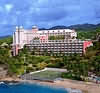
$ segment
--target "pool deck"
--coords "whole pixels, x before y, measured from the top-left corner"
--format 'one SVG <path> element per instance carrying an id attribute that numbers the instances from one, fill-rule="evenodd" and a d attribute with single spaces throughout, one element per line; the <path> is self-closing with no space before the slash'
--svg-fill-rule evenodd
<path id="1" fill-rule="evenodd" d="M 51 83 L 53 82 L 48 82 L 36 80 L 23 80 L 16 78 L 17 79 L 10 78 L 6 78 L 1 80 L 2 81 L 15 81 L 13 80 L 17 81 L 22 82 L 37 83 L 43 85 L 47 85 L 59 87 L 69 88 L 81 90 L 84 92 L 82 93 L 100 93 L 100 84 L 93 83 L 89 82 L 85 82 L 73 80 L 65 79 L 62 81 L 58 81 Z"/>

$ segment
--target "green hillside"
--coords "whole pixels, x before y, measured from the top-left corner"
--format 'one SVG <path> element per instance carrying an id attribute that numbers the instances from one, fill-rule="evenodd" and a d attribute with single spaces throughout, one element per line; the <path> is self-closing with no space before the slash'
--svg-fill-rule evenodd
<path id="1" fill-rule="evenodd" d="M 38 70 L 42 69 L 46 67 L 52 67 L 61 68 L 65 68 L 69 71 L 70 75 L 69 77 L 68 74 L 69 73 L 64 73 L 63 72 L 62 77 L 66 78 L 70 78 L 75 79 L 82 80 L 81 76 L 86 77 L 90 74 L 88 73 L 97 74 L 95 75 L 100 76 L 100 42 L 98 41 L 93 42 L 94 46 L 91 47 L 87 49 L 87 53 L 83 56 L 76 55 L 59 57 L 56 56 L 56 57 L 47 56 L 46 54 L 43 56 L 38 56 L 34 55 L 34 49 L 33 52 L 29 52 L 27 48 L 22 49 L 19 54 L 19 55 L 15 57 L 11 56 L 11 48 L 10 44 L 12 43 L 12 37 L 6 37 L 8 38 L 1 39 L 0 42 L 0 64 L 3 64 L 7 66 L 8 68 L 8 75 L 13 76 L 11 75 L 17 76 L 15 75 L 20 75 L 24 73 L 26 67 L 26 71 L 27 73 L 29 72 Z M 87 39 L 88 39 L 93 36 L 95 40 L 97 33 L 100 33 L 100 29 L 95 29 L 95 32 L 92 32 L 90 31 L 86 33 L 82 32 L 78 33 L 78 38 Z M 4 44 L 5 43 L 7 44 Z"/>

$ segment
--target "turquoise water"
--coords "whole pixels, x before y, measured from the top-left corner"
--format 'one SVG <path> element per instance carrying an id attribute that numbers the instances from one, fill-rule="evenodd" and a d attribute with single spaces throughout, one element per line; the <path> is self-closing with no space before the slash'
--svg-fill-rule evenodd
<path id="1" fill-rule="evenodd" d="M 55 88 L 47 86 L 42 86 L 37 84 L 33 84 L 23 83 L 22 84 L 12 85 L 3 85 L 5 84 L 0 85 L 0 93 L 68 93 L 65 89 L 61 88 Z"/>

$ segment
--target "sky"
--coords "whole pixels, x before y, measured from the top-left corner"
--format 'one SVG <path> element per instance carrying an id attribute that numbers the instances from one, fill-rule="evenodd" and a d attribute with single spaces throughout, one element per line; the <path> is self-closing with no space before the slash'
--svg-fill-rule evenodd
<path id="1" fill-rule="evenodd" d="M 21 25 L 25 28 L 29 28 L 33 25 L 35 25 L 39 27 L 40 28 L 49 28 L 53 26 L 59 25 L 70 26 L 68 25 L 82 24 L 86 23 L 95 24 L 99 23 L 100 19 L 100 0 L 0 0 L 0 36 L 2 35 L 13 34 L 11 33 L 15 31 L 15 27 L 18 25 Z"/>

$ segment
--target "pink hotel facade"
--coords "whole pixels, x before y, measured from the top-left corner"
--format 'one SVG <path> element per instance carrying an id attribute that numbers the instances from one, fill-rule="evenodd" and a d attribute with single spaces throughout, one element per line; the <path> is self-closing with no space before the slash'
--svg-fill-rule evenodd
<path id="1" fill-rule="evenodd" d="M 82 55 L 86 52 L 86 48 L 91 46 L 93 45 L 91 41 L 84 41 L 76 39 L 77 37 L 77 32 L 75 30 L 67 29 L 50 30 L 37 30 L 39 29 L 35 26 L 33 26 L 31 30 L 25 30 L 22 26 L 20 27 L 16 27 L 16 31 L 13 34 L 13 42 L 12 46 L 13 56 L 14 56 L 18 55 L 19 51 L 26 46 L 30 51 L 34 51 L 33 50 L 37 53 L 36 54 L 40 55 L 44 55 L 44 52 L 47 52 L 50 56 L 53 52 L 54 55 L 63 55 L 63 54 L 65 55 L 74 54 L 74 53 Z"/>

